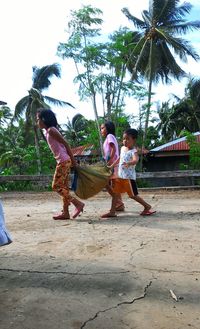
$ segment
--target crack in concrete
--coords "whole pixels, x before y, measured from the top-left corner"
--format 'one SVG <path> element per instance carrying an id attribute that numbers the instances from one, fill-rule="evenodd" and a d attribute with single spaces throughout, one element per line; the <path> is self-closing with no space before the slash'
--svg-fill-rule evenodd
<path id="1" fill-rule="evenodd" d="M 175 270 L 160 269 L 152 268 L 142 268 L 143 270 L 147 270 L 152 271 L 164 273 L 179 273 L 191 275 L 194 274 L 199 274 L 200 272 L 200 270 L 187 271 Z"/>
<path id="2" fill-rule="evenodd" d="M 84 276 L 97 275 L 114 275 L 130 273 L 130 271 L 129 270 L 125 271 L 111 272 L 96 272 L 80 273 L 80 270 L 81 272 L 83 268 L 80 269 L 76 272 L 58 271 L 45 271 L 31 270 L 27 270 L 4 268 L 0 268 L 0 272 L 6 271 L 11 272 L 20 273 L 24 273 L 41 274 L 59 274 L 76 275 Z"/>
<path id="3" fill-rule="evenodd" d="M 152 282 L 151 280 L 144 288 L 144 291 L 142 295 L 138 297 L 133 298 L 131 301 L 126 301 L 118 303 L 117 304 L 117 305 L 107 308 L 103 310 L 98 311 L 95 315 L 87 320 L 81 325 L 80 329 L 84 329 L 87 324 L 88 323 L 92 321 L 98 317 L 100 313 L 104 313 L 117 308 L 123 305 L 129 305 L 134 303 L 134 302 L 145 298 L 147 294 L 148 288 L 151 286 Z"/>
<path id="4" fill-rule="evenodd" d="M 140 247 L 139 247 L 133 251 L 131 252 L 130 257 L 130 262 L 131 262 L 134 255 L 134 254 L 140 250 L 144 249 L 145 246 L 149 244 L 149 243 L 153 241 L 154 240 L 148 240 L 150 241 L 143 242 L 143 240 L 140 244 Z"/>
<path id="5" fill-rule="evenodd" d="M 127 232 L 133 228 L 135 226 L 141 222 L 140 220 L 136 221 L 127 229 Z"/>

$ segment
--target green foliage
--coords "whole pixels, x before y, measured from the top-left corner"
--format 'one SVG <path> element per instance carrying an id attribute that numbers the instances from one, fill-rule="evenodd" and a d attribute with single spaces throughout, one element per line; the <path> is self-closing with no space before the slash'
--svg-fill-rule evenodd
<path id="1" fill-rule="evenodd" d="M 47 104 L 53 104 L 59 106 L 69 106 L 73 107 L 70 103 L 66 102 L 47 96 L 46 96 L 41 93 L 51 85 L 51 78 L 55 76 L 60 79 L 61 75 L 61 70 L 58 64 L 54 63 L 54 64 L 44 66 L 40 68 L 33 65 L 33 73 L 32 80 L 33 82 L 31 87 L 28 91 L 28 95 L 19 100 L 15 107 L 13 121 L 19 120 L 25 113 L 25 130 L 28 134 L 32 129 L 34 133 L 35 155 L 39 175 L 42 171 L 42 168 L 40 151 L 39 144 L 39 129 L 36 124 L 36 114 L 39 108 L 49 109 L 51 107 Z"/>
<path id="2" fill-rule="evenodd" d="M 152 187 L 151 183 L 144 179 L 137 179 L 137 186 L 140 188 L 148 188 Z"/>
<path id="3" fill-rule="evenodd" d="M 28 95 L 19 100 L 15 107 L 14 118 L 16 120 L 20 117 L 25 113 L 25 119 L 27 124 L 31 124 L 32 129 L 35 124 L 35 116 L 38 109 L 42 107 L 45 108 L 49 108 L 49 104 L 61 106 L 69 106 L 67 105 L 74 107 L 70 103 L 66 102 L 50 97 L 43 95 L 43 91 L 47 89 L 51 84 L 51 78 L 55 76 L 58 78 L 61 78 L 61 70 L 60 66 L 56 63 L 44 66 L 40 68 L 36 66 L 33 66 L 32 86 L 28 91 Z"/>
<path id="4" fill-rule="evenodd" d="M 52 154 L 46 141 L 45 140 L 41 140 L 39 144 L 40 148 L 41 158 L 42 170 L 42 174 L 53 174 L 55 170 L 56 164 L 56 162 Z"/>
<path id="5" fill-rule="evenodd" d="M 0 192 L 15 191 L 41 191 L 47 191 L 51 190 L 51 186 L 38 185 L 38 183 L 33 184 L 35 183 L 27 181 L 20 182 L 20 181 L 18 182 L 13 182 L 1 183 L 0 188 Z"/>
<path id="6" fill-rule="evenodd" d="M 169 82 L 171 77 L 178 79 L 184 76 L 184 71 L 180 68 L 173 55 L 172 48 L 182 61 L 186 60 L 187 56 L 190 56 L 197 61 L 200 57 L 192 47 L 189 42 L 177 36 L 185 34 L 189 31 L 198 30 L 200 29 L 200 21 L 193 22 L 185 20 L 185 16 L 191 12 L 192 5 L 188 3 L 181 4 L 179 0 L 166 1 L 160 0 L 154 0 L 149 2 L 149 9 L 142 12 L 142 19 L 139 19 L 131 14 L 127 8 L 123 8 L 122 11 L 125 15 L 135 26 L 141 33 L 140 38 L 136 46 L 132 47 L 132 59 L 129 60 L 129 68 L 132 74 L 135 69 L 138 73 L 153 81 L 158 82 L 160 78 L 162 81 Z"/>
<path id="7" fill-rule="evenodd" d="M 185 89 L 185 96 L 181 99 L 177 99 L 177 101 L 175 105 L 174 105 L 172 109 L 173 111 L 171 115 L 171 119 L 175 121 L 175 125 L 179 128 L 179 131 L 186 130 L 190 132 L 195 132 L 200 130 L 200 79 L 198 78 L 190 78 L 187 85 Z"/>
<path id="8" fill-rule="evenodd" d="M 71 147 L 75 147 L 80 145 L 84 145 L 87 144 L 87 140 L 88 130 L 90 124 L 90 120 L 87 120 L 84 116 L 80 114 L 77 114 L 72 118 L 71 123 L 69 119 L 68 120 L 67 124 L 63 125 L 63 128 L 62 133 L 69 143 Z"/>
<path id="9" fill-rule="evenodd" d="M 156 147 L 158 144 L 159 146 L 159 133 L 157 129 L 153 126 L 149 126 L 147 132 L 146 141 L 145 139 L 145 144 L 144 146 L 148 149 L 150 149 Z"/>
<path id="10" fill-rule="evenodd" d="M 196 136 L 188 132 L 183 133 L 185 134 L 187 142 L 188 143 L 190 148 L 189 153 L 189 160 L 191 169 L 200 169 L 200 143 L 196 141 Z"/>
<path id="11" fill-rule="evenodd" d="M 189 166 L 187 164 L 181 163 L 179 165 L 179 170 L 188 170 L 189 168 Z"/>
<path id="12" fill-rule="evenodd" d="M 95 129 L 90 130 L 88 135 L 85 141 L 86 141 L 86 144 L 92 144 L 94 145 L 94 149 L 100 150 L 99 149 L 98 134 L 97 128 L 93 128 Z"/>
<path id="13" fill-rule="evenodd" d="M 1 125 L 7 123 L 12 117 L 11 111 L 9 107 L 5 105 L 1 105 L 3 106 L 0 106 L 0 123 Z"/>
<path id="14" fill-rule="evenodd" d="M 146 109 L 146 115 L 143 141 L 143 146 L 146 139 L 151 109 L 151 94 L 153 82 L 157 84 L 160 80 L 165 83 L 169 83 L 172 77 L 179 80 L 185 76 L 186 74 L 177 62 L 177 58 L 185 62 L 188 56 L 192 57 L 195 61 L 199 59 L 199 55 L 193 48 L 188 41 L 184 40 L 181 36 L 189 31 L 198 30 L 200 29 L 200 21 L 186 21 L 185 16 L 190 13 L 192 6 L 190 3 L 186 2 L 182 3 L 178 0 L 165 1 L 161 0 L 153 0 L 149 2 L 149 9 L 142 12 L 142 19 L 139 19 L 131 14 L 127 8 L 123 8 L 122 11 L 125 15 L 135 26 L 140 34 L 137 44 L 133 44 L 132 50 L 128 59 L 127 60 L 127 67 L 132 75 L 132 79 L 141 78 L 141 82 L 145 78 L 148 82 L 148 105 Z"/>
<path id="15" fill-rule="evenodd" d="M 3 175 L 30 174 L 36 174 L 39 172 L 37 171 L 36 150 L 34 144 L 34 139 L 33 132 L 28 133 L 26 139 L 25 125 L 24 121 L 21 119 L 18 126 L 15 126 L 11 124 L 6 127 L 0 127 L 0 136 L 3 136 L 0 140 L 0 174 Z M 42 174 L 50 174 L 53 172 L 55 165 L 55 161 L 47 144 L 43 139 L 39 143 L 41 155 Z"/>
<path id="16" fill-rule="evenodd" d="M 133 117 L 130 115 L 125 114 L 124 110 L 121 108 L 117 108 L 119 109 L 114 109 L 111 113 L 111 121 L 115 124 L 116 130 L 116 137 L 120 145 L 121 143 L 122 145 L 122 138 L 123 134 L 126 129 L 130 128 L 130 124 L 132 121 Z"/>
<path id="17" fill-rule="evenodd" d="M 26 174 L 28 175 L 37 174 L 37 170 L 36 153 L 35 147 L 32 145 L 27 145 L 25 148 L 18 146 L 10 151 L 4 152 L 6 153 L 1 154 L 0 160 L 0 164 L 1 168 L 0 174 L 6 174 L 15 175 L 20 174 L 18 175 Z M 52 155 L 46 145 L 42 141 L 40 146 L 42 158 L 42 173 L 47 174 L 52 173 L 52 171 L 55 166 L 55 161 L 51 159 L 53 159 Z"/>
<path id="18" fill-rule="evenodd" d="M 111 119 L 111 112 L 123 107 L 125 107 L 125 97 L 134 97 L 141 87 L 136 85 L 131 81 L 127 81 L 126 72 L 126 59 L 128 56 L 129 48 L 133 47 L 133 43 L 138 39 L 138 34 L 131 32 L 126 28 L 121 28 L 109 36 L 109 40 L 105 43 L 97 43 L 97 37 L 101 32 L 102 19 L 98 17 L 103 14 L 99 9 L 84 5 L 81 9 L 71 12 L 71 19 L 68 25 L 70 26 L 67 43 L 60 43 L 58 47 L 58 55 L 64 58 L 69 58 L 73 59 L 78 75 L 74 78 L 74 82 L 79 84 L 79 95 L 81 100 L 91 99 L 94 109 L 96 122 L 98 119 L 98 107 L 102 99 L 102 107 L 104 111 L 104 119 Z M 100 95 L 98 103 L 96 99 L 97 95 Z"/>

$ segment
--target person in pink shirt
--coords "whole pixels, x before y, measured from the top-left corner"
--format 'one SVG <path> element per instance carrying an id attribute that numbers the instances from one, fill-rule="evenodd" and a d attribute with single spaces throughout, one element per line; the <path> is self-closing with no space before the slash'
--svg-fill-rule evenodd
<path id="1" fill-rule="evenodd" d="M 105 139 L 103 146 L 104 158 L 108 166 L 112 166 L 113 163 L 118 159 L 119 159 L 119 149 L 117 141 L 115 135 L 115 126 L 113 122 L 109 121 L 108 121 L 101 125 L 101 135 L 106 138 Z M 114 196 L 112 188 L 112 180 L 113 180 L 118 177 L 118 165 L 115 165 L 113 169 L 113 175 L 111 176 L 110 185 L 107 186 L 107 190 L 112 197 Z M 124 211 L 124 204 L 122 201 L 121 194 L 117 194 L 117 202 L 115 210 L 116 211 Z M 113 212 L 109 211 L 101 216 L 101 218 L 116 217 L 116 216 L 115 212 Z"/>
<path id="2" fill-rule="evenodd" d="M 60 133 L 57 128 L 58 123 L 54 112 L 49 109 L 40 109 L 37 113 L 36 117 L 38 128 L 46 130 L 46 139 L 49 146 L 52 152 L 57 163 L 53 179 L 52 185 L 52 189 L 58 193 L 62 197 L 63 201 L 63 209 L 61 213 L 53 216 L 53 220 L 61 220 L 70 219 L 69 208 L 70 202 L 75 206 L 75 210 L 71 218 L 76 218 L 83 210 L 85 204 L 70 195 L 68 184 L 71 166 L 76 167 L 76 162 L 72 153 L 70 146 Z"/>

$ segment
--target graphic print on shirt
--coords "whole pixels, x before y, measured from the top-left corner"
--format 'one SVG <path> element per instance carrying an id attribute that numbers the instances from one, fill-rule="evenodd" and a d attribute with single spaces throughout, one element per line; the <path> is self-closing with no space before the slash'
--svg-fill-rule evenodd
<path id="1" fill-rule="evenodd" d="M 120 178 L 136 180 L 136 173 L 135 169 L 136 165 L 131 165 L 127 167 L 123 165 L 124 161 L 126 163 L 132 161 L 134 154 L 137 153 L 137 149 L 136 148 L 129 150 L 125 147 L 122 147 L 121 150 L 119 166 L 118 174 Z"/>

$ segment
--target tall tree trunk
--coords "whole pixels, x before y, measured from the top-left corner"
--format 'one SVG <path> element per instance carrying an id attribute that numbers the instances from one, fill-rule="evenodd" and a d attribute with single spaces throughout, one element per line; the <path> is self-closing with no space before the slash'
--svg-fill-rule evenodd
<path id="1" fill-rule="evenodd" d="M 42 169 L 41 158 L 39 146 L 39 138 L 37 128 L 34 124 L 34 131 L 35 147 L 37 159 L 38 174 L 40 175 L 42 173 Z"/>
<path id="2" fill-rule="evenodd" d="M 106 116 L 108 120 L 111 120 L 111 111 L 112 105 L 111 100 L 110 83 L 107 79 L 106 84 L 106 98 L 105 96 L 106 100 L 107 108 L 107 112 Z"/>
<path id="3" fill-rule="evenodd" d="M 139 103 L 139 130 L 141 133 L 142 129 L 142 110 L 140 102 Z M 139 165 L 140 171 L 142 171 L 143 165 L 143 159 L 142 152 L 139 160 Z"/>
<path id="4" fill-rule="evenodd" d="M 141 158 L 141 170 L 143 167 L 143 152 L 145 145 L 147 134 L 148 127 L 149 123 L 150 112 L 151 108 L 151 103 L 152 85 L 152 74 L 153 70 L 152 66 L 153 54 L 153 40 L 151 40 L 150 51 L 150 66 L 149 79 L 148 94 L 148 98 L 147 109 L 145 123 L 144 132 L 142 141 Z"/>
<path id="5" fill-rule="evenodd" d="M 151 101 L 152 85 L 152 78 L 150 75 L 150 78 L 148 90 L 148 101 L 147 108 L 146 117 L 144 131 L 143 140 L 145 146 L 146 136 L 147 138 L 147 133 L 149 122 L 150 113 L 151 107 Z"/>
<path id="6" fill-rule="evenodd" d="M 200 130 L 200 120 L 198 116 L 198 113 L 197 115 L 195 110 L 194 113 L 194 115 L 197 122 L 198 128 L 199 132 Z"/>
<path id="7" fill-rule="evenodd" d="M 118 109 L 119 105 L 120 98 L 121 94 L 122 85 L 126 69 L 126 64 L 123 64 L 121 74 L 120 80 L 118 93 L 117 98 L 116 105 L 116 109 Z"/>
<path id="8" fill-rule="evenodd" d="M 92 100 L 93 104 L 93 108 L 95 117 L 95 120 L 98 132 L 99 138 L 100 149 L 101 153 L 101 157 L 103 158 L 103 142 L 100 130 L 100 127 L 98 119 L 98 115 L 96 103 L 96 97 L 95 93 L 93 93 Z"/>
<path id="9" fill-rule="evenodd" d="M 34 139 L 35 143 L 36 157 L 37 157 L 36 161 L 37 161 L 38 172 L 39 176 L 42 172 L 41 155 L 40 156 L 39 141 L 38 130 L 36 125 L 35 122 L 35 118 L 36 112 L 34 107 L 35 107 L 34 101 L 32 101 L 31 104 L 31 119 L 34 131 Z"/>
<path id="10" fill-rule="evenodd" d="M 89 65 L 88 61 L 86 61 L 87 73 L 87 78 L 89 87 L 89 91 L 90 91 L 92 95 L 92 99 L 93 107 L 95 118 L 97 128 L 99 137 L 99 141 L 100 147 L 101 155 L 103 158 L 103 145 L 102 138 L 100 130 L 100 128 L 98 120 L 98 114 L 96 102 L 96 94 L 93 83 L 92 82 L 90 74 Z M 84 36 L 84 41 L 85 47 L 87 50 L 87 40 L 85 34 Z M 77 71 L 78 69 L 77 63 L 76 62 Z M 84 84 L 85 86 L 85 83 Z"/>

